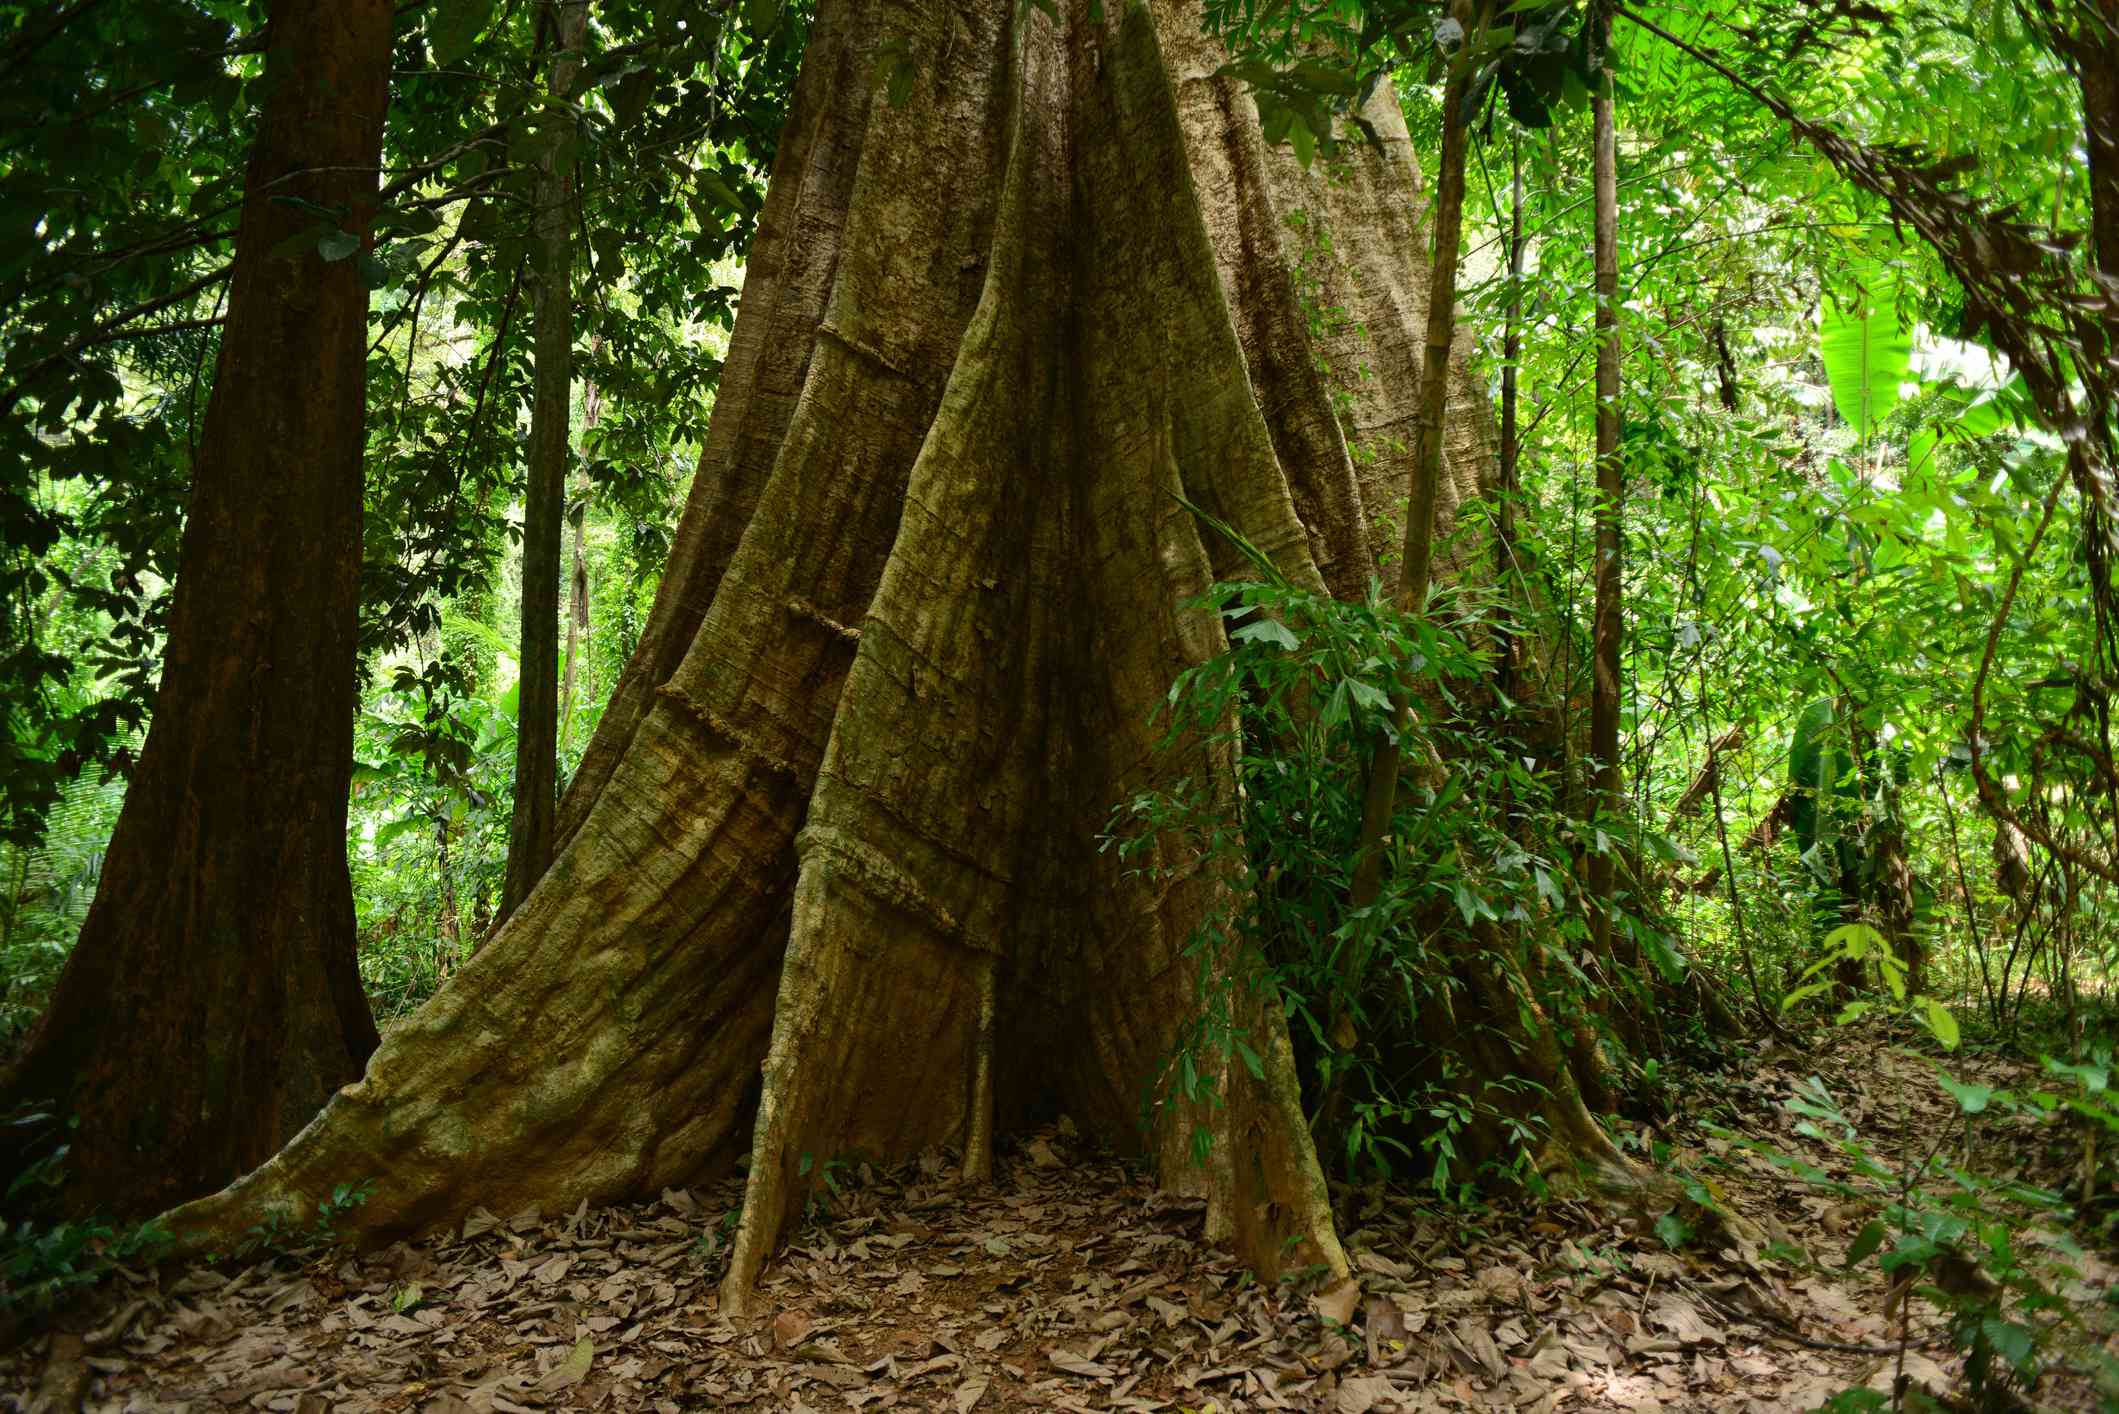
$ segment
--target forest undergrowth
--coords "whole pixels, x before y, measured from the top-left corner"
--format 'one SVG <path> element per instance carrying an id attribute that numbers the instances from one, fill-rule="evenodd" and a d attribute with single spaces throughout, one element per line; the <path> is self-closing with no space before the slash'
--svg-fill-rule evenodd
<path id="1" fill-rule="evenodd" d="M 1923 1034 L 1878 1023 L 1830 1029 L 1756 1048 L 1723 1070 L 1673 1070 L 1622 1137 L 1731 1203 L 1770 1240 L 1712 1250 L 1655 1216 L 1508 1196 L 1457 1203 L 1377 1184 L 1333 1189 L 1357 1275 L 1331 1286 L 1304 1274 L 1264 1287 L 1203 1239 L 1200 1208 L 1084 1142 L 1068 1119 L 1008 1141 L 991 1184 L 961 1184 L 950 1153 L 892 1171 L 835 1164 L 821 1197 L 763 1281 L 758 1320 L 724 1319 L 715 1296 L 742 1181 L 666 1191 L 657 1203 L 559 1214 L 475 1212 L 456 1232 L 364 1253 L 277 1233 L 241 1257 L 158 1268 L 128 1262 L 0 1356 L 0 1382 L 19 1408 L 517 1411 L 525 1409 L 1314 1410 L 1846 1410 L 1900 1408 L 2095 1408 L 2119 1258 L 2106 1225 L 2119 1204 L 2097 1128 L 2008 1110 L 1994 1096 L 2054 1089 L 2058 1078 L 2010 1053 L 1975 1043 L 1943 1065 Z M 1961 1268 L 1930 1253 L 1887 1272 L 1874 1254 L 1911 1251 L 1969 1182 L 2012 1219 L 2013 1264 L 1959 1233 Z M 1965 1302 L 2028 1344 L 1989 1334 L 1987 1370 L 1965 1335 Z M 1944 1158 L 1915 1188 L 1908 1226 L 1891 1213 L 1895 1176 Z"/>

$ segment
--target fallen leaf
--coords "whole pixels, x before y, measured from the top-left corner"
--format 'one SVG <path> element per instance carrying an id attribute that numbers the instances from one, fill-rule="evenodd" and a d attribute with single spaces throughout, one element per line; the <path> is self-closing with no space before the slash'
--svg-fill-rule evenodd
<path id="1" fill-rule="evenodd" d="M 588 1374 L 594 1359 L 594 1348 L 591 1337 L 584 1335 L 576 1343 L 565 1359 L 542 1377 L 534 1387 L 541 1392 L 552 1392 L 569 1388 L 578 1383 Z"/>
<path id="2" fill-rule="evenodd" d="M 797 1309 L 790 1309 L 780 1313 L 773 1321 L 773 1336 L 776 1347 L 782 1349 L 790 1349 L 802 1342 L 814 1328 L 815 1321 L 807 1312 Z"/>
<path id="3" fill-rule="evenodd" d="M 958 1388 L 953 1397 L 954 1406 L 958 1414 L 968 1414 L 986 1394 L 990 1386 L 990 1382 L 982 1379 L 967 1382 Z"/>
<path id="4" fill-rule="evenodd" d="M 1382 1376 L 1348 1378 L 1340 1386 L 1335 1407 L 1339 1414 L 1366 1414 L 1380 1403 L 1396 1400 L 1396 1390 L 1389 1380 Z"/>
<path id="5" fill-rule="evenodd" d="M 1672 1298 L 1661 1301 L 1650 1314 L 1650 1323 L 1668 1331 L 1678 1339 L 1688 1345 L 1698 1344 L 1721 1345 L 1727 1341 L 1724 1333 L 1706 1321 L 1693 1306 L 1686 1302 Z"/>
<path id="6" fill-rule="evenodd" d="M 1055 1349 L 1047 1352 L 1047 1358 L 1054 1367 L 1068 1373 L 1091 1378 L 1108 1378 L 1116 1372 L 1112 1368 L 1064 1350 Z"/>
<path id="7" fill-rule="evenodd" d="M 1311 1297 L 1312 1307 L 1321 1318 L 1339 1325 L 1349 1325 L 1362 1295 L 1359 1282 L 1352 1277 L 1347 1277 Z"/>
<path id="8" fill-rule="evenodd" d="M 1372 1297 L 1364 1304 L 1364 1328 L 1369 1362 L 1373 1365 L 1382 1363 L 1385 1356 L 1397 1353 L 1390 1345 L 1395 1341 L 1400 1349 L 1408 1334 L 1404 1316 L 1395 1303 L 1381 1297 Z"/>

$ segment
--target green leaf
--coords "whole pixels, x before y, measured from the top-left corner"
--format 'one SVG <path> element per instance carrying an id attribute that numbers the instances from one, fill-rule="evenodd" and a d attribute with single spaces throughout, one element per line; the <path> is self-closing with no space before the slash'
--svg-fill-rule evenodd
<path id="1" fill-rule="evenodd" d="M 1821 983 L 1796 988 L 1785 995 L 1781 1002 L 1781 1010 L 1787 1011 L 1812 996 L 1829 990 L 1831 984 Z"/>
<path id="2" fill-rule="evenodd" d="M 1861 260 L 1852 268 L 1859 287 L 1842 298 L 1826 298 L 1821 327 L 1821 352 L 1835 406 L 1841 416 L 1865 442 L 1882 419 L 1899 403 L 1899 386 L 1910 377 L 1912 351 L 1911 332 L 1898 321 L 1897 304 L 1901 281 L 1896 272 L 1873 260 Z"/>
<path id="3" fill-rule="evenodd" d="M 1350 679 L 1345 684 L 1355 701 L 1367 709 L 1380 712 L 1389 710 L 1391 705 L 1388 694 L 1370 684 Z"/>
<path id="4" fill-rule="evenodd" d="M 322 232 L 317 239 L 316 248 L 321 259 L 327 262 L 336 262 L 349 258 L 361 249 L 361 242 L 359 237 L 340 228 L 332 227 Z"/>
<path id="5" fill-rule="evenodd" d="M 1660 973 L 1669 984 L 1674 985 L 1682 983 L 1687 973 L 1687 965 L 1684 959 L 1675 951 L 1666 935 L 1653 928 L 1637 929 L 1637 936 Z"/>
<path id="6" fill-rule="evenodd" d="M 1932 997 L 1922 996 L 1917 999 L 1917 1003 L 1922 1009 L 1922 1017 L 1928 1028 L 1945 1050 L 1955 1051 L 1960 1043 L 1960 1028 L 1954 1016 L 1942 1003 Z"/>
<path id="7" fill-rule="evenodd" d="M 1938 1078 L 1943 1087 L 1956 1099 L 1961 1111 L 1968 1115 L 1981 1113 L 1987 1108 L 1995 1092 L 1991 1087 L 1959 1083 L 1946 1074 L 1939 1074 Z"/>
<path id="8" fill-rule="evenodd" d="M 1674 1212 L 1666 1212 L 1656 1220 L 1654 1229 L 1657 1236 L 1668 1248 L 1675 1250 L 1683 1248 L 1693 1237 L 1693 1229 Z"/>
<path id="9" fill-rule="evenodd" d="M 1872 1220 L 1863 1227 L 1850 1247 L 1844 1260 L 1844 1265 L 1850 1268 L 1859 1264 L 1877 1251 L 1887 1235 L 1886 1224 L 1880 1220 Z"/>
<path id="10" fill-rule="evenodd" d="M 1233 631 L 1231 639 L 1238 641 L 1268 643 L 1293 652 L 1300 647 L 1300 642 L 1286 625 L 1275 619 L 1263 618 Z"/>
<path id="11" fill-rule="evenodd" d="M 1290 124 L 1288 136 L 1300 165 L 1307 171 L 1313 161 L 1316 145 L 1316 136 L 1305 119 L 1297 113 Z"/>
<path id="12" fill-rule="evenodd" d="M 1981 1332 L 1988 1344 L 2009 1363 L 2027 1383 L 2036 1370 L 2036 1337 L 2030 1330 L 2017 1323 L 1996 1317 L 1988 1317 L 1981 1322 Z"/>
<path id="13" fill-rule="evenodd" d="M 576 1385 L 588 1375 L 594 1361 L 594 1348 L 591 1336 L 583 1335 L 569 1352 L 568 1356 L 538 1381 L 537 1389 L 548 1392 L 566 1389 Z"/>
<path id="14" fill-rule="evenodd" d="M 1850 960 L 1861 960 L 1884 949 L 1885 944 L 1881 934 L 1870 924 L 1857 922 L 1842 925 L 1831 930 L 1823 940 L 1827 949 L 1840 953 Z"/>
<path id="15" fill-rule="evenodd" d="M 437 0 L 427 17 L 427 33 L 431 56 L 437 67 L 453 67 L 469 56 L 479 35 L 490 22 L 497 0 Z"/>

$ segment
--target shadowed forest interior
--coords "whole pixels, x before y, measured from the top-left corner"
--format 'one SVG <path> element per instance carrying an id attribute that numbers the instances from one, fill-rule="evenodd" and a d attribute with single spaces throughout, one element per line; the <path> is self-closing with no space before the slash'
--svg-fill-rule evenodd
<path id="1" fill-rule="evenodd" d="M 204 0 L 0 0 L 0 1385 L 24 1409 L 671 1409 L 2119 1409 L 2119 755 L 2119 0 Z"/>

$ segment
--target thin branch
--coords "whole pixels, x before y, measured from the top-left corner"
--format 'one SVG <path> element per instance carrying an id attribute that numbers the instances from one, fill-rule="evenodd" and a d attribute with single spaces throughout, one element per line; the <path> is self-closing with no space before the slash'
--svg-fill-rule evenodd
<path id="1" fill-rule="evenodd" d="M 58 350 L 33 361 L 0 394 L 0 409 L 11 409 L 30 381 L 50 367 L 71 358 L 82 349 L 101 343 L 111 342 L 111 334 L 136 319 L 183 301 L 228 278 L 234 268 L 232 261 L 200 277 L 189 284 L 162 296 L 139 303 L 102 321 L 89 331 L 75 338 Z"/>

